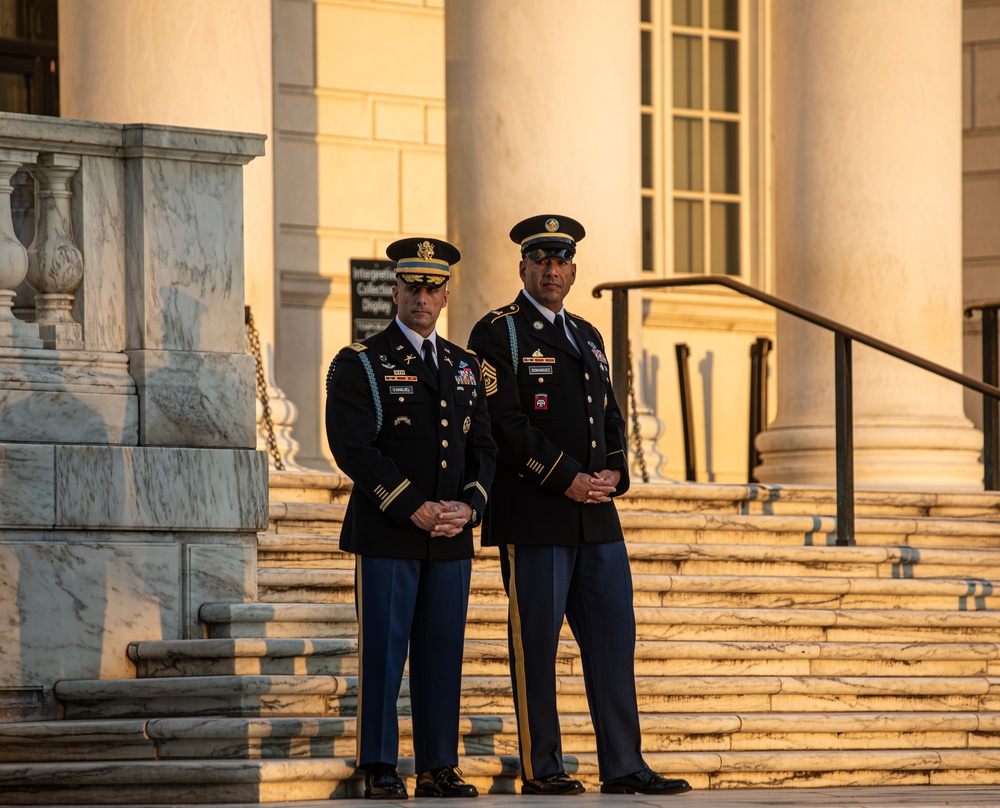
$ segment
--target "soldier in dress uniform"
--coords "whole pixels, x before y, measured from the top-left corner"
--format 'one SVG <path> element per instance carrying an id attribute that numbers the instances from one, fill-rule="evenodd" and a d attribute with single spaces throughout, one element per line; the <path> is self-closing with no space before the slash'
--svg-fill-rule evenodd
<path id="1" fill-rule="evenodd" d="M 548 795 L 583 793 L 583 785 L 565 772 L 557 710 L 555 665 L 564 615 L 580 647 L 586 690 L 597 741 L 601 790 L 605 793 L 679 794 L 691 789 L 686 780 L 665 778 L 651 771 L 642 758 L 634 672 L 635 626 L 630 568 L 614 498 L 629 488 L 624 422 L 611 385 L 603 338 L 590 323 L 566 311 L 562 303 L 576 279 L 575 251 L 586 231 L 579 222 L 562 215 L 540 215 L 516 224 L 509 235 L 522 251 L 519 270 L 524 289 L 513 303 L 489 312 L 471 331 L 470 346 L 481 358 L 493 434 L 498 446 L 496 476 L 483 525 L 483 545 L 499 546 L 502 575 L 509 602 L 509 656 L 520 744 L 522 793 Z"/>
<path id="2" fill-rule="evenodd" d="M 327 375 L 326 430 L 336 463 L 354 482 L 340 539 L 340 548 L 356 554 L 355 593 L 359 627 L 357 767 L 365 772 L 365 798 L 405 799 L 407 790 L 398 775 L 398 721 L 396 703 L 408 650 L 417 797 L 476 797 L 476 787 L 463 781 L 456 767 L 462 665 L 473 546 L 472 529 L 482 518 L 494 472 L 496 447 L 491 435 L 480 364 L 474 354 L 436 335 L 436 322 L 448 299 L 447 282 L 460 251 L 443 240 L 409 237 L 388 246 L 387 257 L 397 262 L 393 299 L 399 313 L 385 330 L 339 351 Z"/>

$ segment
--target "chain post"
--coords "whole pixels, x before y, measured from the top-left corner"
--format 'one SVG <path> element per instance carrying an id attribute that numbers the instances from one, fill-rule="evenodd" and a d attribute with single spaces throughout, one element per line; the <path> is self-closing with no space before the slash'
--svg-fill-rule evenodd
<path id="1" fill-rule="evenodd" d="M 262 411 L 265 429 L 266 444 L 276 470 L 285 470 L 284 464 L 277 446 L 263 366 L 259 336 L 254 324 L 250 306 L 245 306 L 245 318 L 247 334 L 252 356 L 255 360 L 255 371 L 257 394 L 262 406 Z"/>
<path id="2" fill-rule="evenodd" d="M 634 445 L 634 452 L 640 467 L 643 482 L 648 483 L 650 479 L 645 460 L 639 419 L 634 388 L 634 378 L 632 360 L 631 340 L 627 341 L 628 369 L 627 373 L 628 395 L 631 409 L 632 425 L 632 438 Z"/>

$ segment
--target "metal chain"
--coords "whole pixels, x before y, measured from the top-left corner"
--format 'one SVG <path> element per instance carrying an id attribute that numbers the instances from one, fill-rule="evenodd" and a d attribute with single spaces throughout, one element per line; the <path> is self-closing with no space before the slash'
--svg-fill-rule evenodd
<path id="1" fill-rule="evenodd" d="M 247 334 L 252 356 L 255 360 L 255 370 L 257 394 L 262 406 L 262 410 L 267 448 L 277 470 L 284 470 L 284 465 L 277 445 L 264 372 L 259 336 L 254 324 L 252 314 L 249 307 L 246 307 L 246 322 Z"/>
<path id="2" fill-rule="evenodd" d="M 630 407 L 632 415 L 632 439 L 634 446 L 634 452 L 640 467 L 643 482 L 648 483 L 650 478 L 645 461 L 634 386 L 633 363 L 631 344 L 629 339 L 628 344 L 628 391 Z"/>

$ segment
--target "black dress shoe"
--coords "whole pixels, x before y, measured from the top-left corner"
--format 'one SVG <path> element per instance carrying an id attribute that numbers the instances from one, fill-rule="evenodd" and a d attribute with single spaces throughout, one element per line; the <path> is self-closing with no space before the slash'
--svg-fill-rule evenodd
<path id="1" fill-rule="evenodd" d="M 398 774 L 395 766 L 382 763 L 365 766 L 365 784 L 364 799 L 406 799 L 408 795 L 404 784 Z"/>
<path id="2" fill-rule="evenodd" d="M 455 767 L 447 766 L 422 772 L 418 775 L 415 791 L 415 797 L 448 798 L 474 798 L 478 796 L 478 791 L 475 786 L 464 782 L 460 777 L 461 771 Z"/>
<path id="3" fill-rule="evenodd" d="M 580 781 L 569 778 L 565 772 L 560 772 L 539 779 L 525 779 L 522 783 L 521 793 L 548 796 L 572 795 L 584 793 L 585 789 Z"/>
<path id="4" fill-rule="evenodd" d="M 610 780 L 602 783 L 601 792 L 611 794 L 630 794 L 639 793 L 649 795 L 667 795 L 680 794 L 690 791 L 691 787 L 687 781 L 682 779 L 667 779 L 647 768 L 637 772 Z"/>

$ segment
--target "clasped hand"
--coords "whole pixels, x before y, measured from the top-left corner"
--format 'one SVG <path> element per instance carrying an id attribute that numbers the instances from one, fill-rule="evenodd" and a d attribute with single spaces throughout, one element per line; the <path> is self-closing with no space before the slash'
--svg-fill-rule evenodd
<path id="1" fill-rule="evenodd" d="M 592 475 L 579 472 L 570 487 L 565 491 L 565 495 L 575 501 L 586 504 L 606 503 L 611 501 L 610 495 L 614 492 L 620 479 L 621 471 L 604 469 Z"/>
<path id="2" fill-rule="evenodd" d="M 456 501 L 442 501 L 437 502 L 427 501 L 409 518 L 419 527 L 428 532 L 434 537 L 451 537 L 460 533 L 472 517 L 472 508 L 467 503 Z"/>

